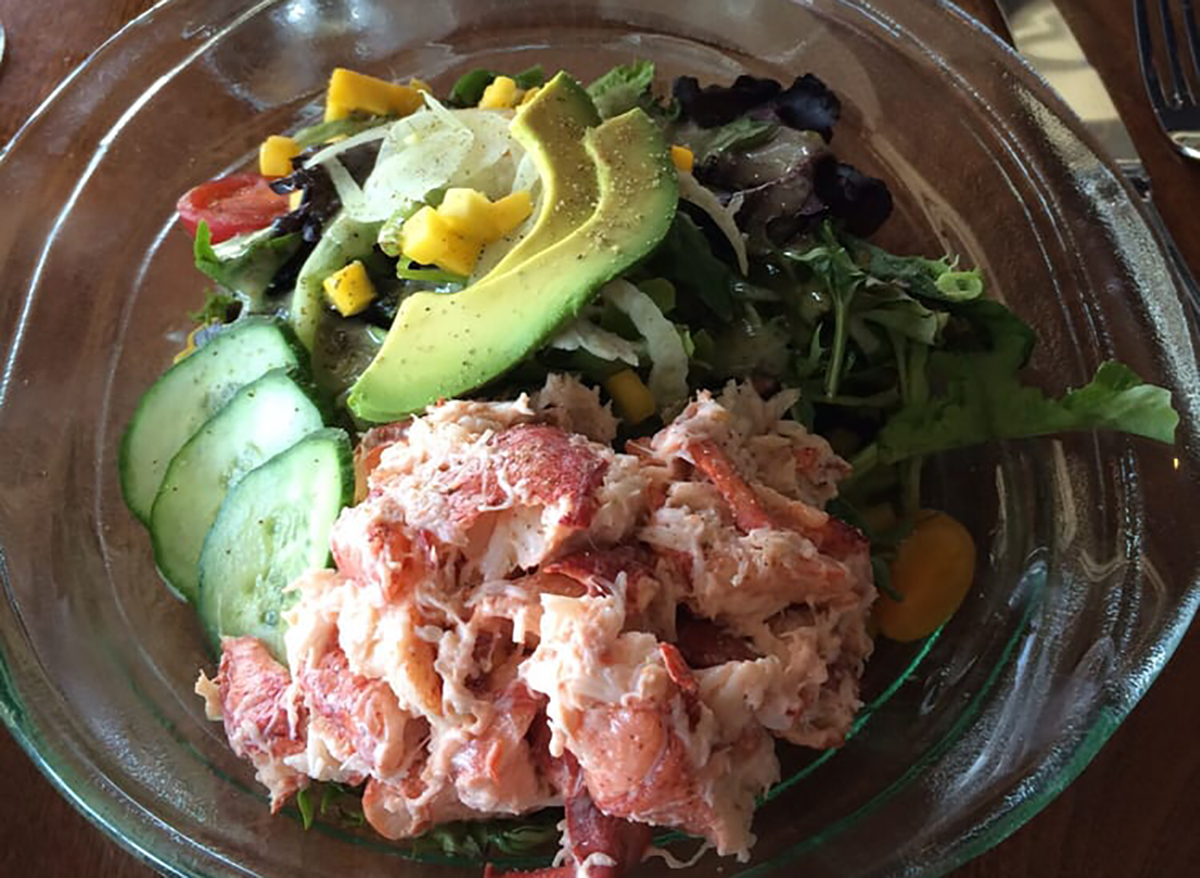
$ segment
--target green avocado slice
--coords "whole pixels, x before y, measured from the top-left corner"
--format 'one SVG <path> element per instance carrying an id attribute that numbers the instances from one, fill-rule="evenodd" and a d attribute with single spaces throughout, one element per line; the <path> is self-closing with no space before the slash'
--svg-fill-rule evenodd
<path id="1" fill-rule="evenodd" d="M 487 274 L 492 275 L 504 272 L 565 237 L 585 222 L 595 211 L 599 194 L 595 166 L 584 145 L 584 134 L 601 122 L 594 103 L 583 87 L 566 73 L 560 72 L 518 113 L 511 125 L 512 134 L 532 157 L 540 175 L 543 189 L 541 212 L 529 232 Z"/>
<path id="2" fill-rule="evenodd" d="M 369 423 L 399 419 L 441 399 L 461 395 L 497 377 L 529 355 L 591 300 L 598 288 L 648 255 L 659 244 L 672 223 L 678 200 L 678 181 L 666 142 L 656 124 L 638 108 L 588 130 L 581 139 L 593 166 L 599 195 L 594 212 L 563 238 L 501 271 L 494 270 L 461 292 L 451 294 L 417 293 L 404 300 L 380 352 L 352 389 L 347 402 L 356 416 Z M 550 178 L 555 176 L 554 145 L 546 142 Z M 562 179 L 563 187 L 572 187 L 576 181 Z"/>

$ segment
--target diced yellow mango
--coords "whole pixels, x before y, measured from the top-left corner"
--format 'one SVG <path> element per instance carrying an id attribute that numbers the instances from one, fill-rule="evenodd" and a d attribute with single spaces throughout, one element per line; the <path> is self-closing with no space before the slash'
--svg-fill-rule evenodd
<path id="1" fill-rule="evenodd" d="M 336 310 L 346 318 L 362 312 L 378 294 L 361 261 L 356 260 L 327 277 L 322 284 L 327 298 Z"/>
<path id="2" fill-rule="evenodd" d="M 454 232 L 443 217 L 433 207 L 425 206 L 406 221 L 402 230 L 402 254 L 419 263 L 436 265 L 446 270 L 465 276 L 471 274 L 482 250 L 483 242 L 477 238 L 463 236 Z"/>
<path id="3" fill-rule="evenodd" d="M 631 369 L 625 369 L 614 374 L 604 381 L 604 386 L 611 397 L 622 419 L 630 424 L 637 424 L 654 414 L 658 408 L 653 395 L 638 375 Z"/>
<path id="4" fill-rule="evenodd" d="M 424 101 L 421 91 L 415 87 L 397 84 L 342 68 L 335 68 L 331 75 L 326 99 L 325 120 L 330 121 L 345 118 L 357 111 L 371 114 L 407 116 L 422 106 Z"/>
<path id="5" fill-rule="evenodd" d="M 694 154 L 689 148 L 677 145 L 672 145 L 670 149 L 671 160 L 679 171 L 689 173 L 693 170 L 694 164 Z"/>
<path id="6" fill-rule="evenodd" d="M 523 222 L 532 212 L 532 199 L 527 191 L 515 192 L 493 203 L 485 195 L 473 189 L 453 188 L 447 191 L 437 211 L 453 232 L 468 238 L 476 238 L 487 244 L 507 235 Z"/>
<path id="7" fill-rule="evenodd" d="M 479 108 L 492 109 L 498 109 L 511 108 L 520 98 L 519 90 L 514 79 L 506 76 L 497 76 L 486 88 L 478 104 Z"/>
<path id="8" fill-rule="evenodd" d="M 260 174 L 266 177 L 283 177 L 293 172 L 291 159 L 300 154 L 301 148 L 293 138 L 279 135 L 271 135 L 260 145 L 259 160 L 259 166 Z"/>
<path id="9" fill-rule="evenodd" d="M 540 86 L 534 86 L 526 90 L 525 90 L 519 101 L 518 106 L 523 106 L 530 103 L 540 90 Z"/>
<path id="10" fill-rule="evenodd" d="M 431 86 L 425 81 L 414 77 L 409 80 L 408 86 L 418 91 L 432 94 Z"/>
<path id="11" fill-rule="evenodd" d="M 522 190 L 514 192 L 502 198 L 491 204 L 491 214 L 493 225 L 493 240 L 497 240 L 513 231 L 531 215 L 533 207 L 530 192 Z"/>
<path id="12" fill-rule="evenodd" d="M 300 208 L 303 201 L 304 194 L 304 190 L 295 190 L 289 194 L 289 211 L 294 211 Z"/>
<path id="13" fill-rule="evenodd" d="M 462 188 L 452 188 L 447 190 L 436 212 L 454 233 L 467 237 L 474 237 L 486 242 L 494 239 L 493 230 L 494 226 L 493 205 L 486 196 L 474 189 Z"/>

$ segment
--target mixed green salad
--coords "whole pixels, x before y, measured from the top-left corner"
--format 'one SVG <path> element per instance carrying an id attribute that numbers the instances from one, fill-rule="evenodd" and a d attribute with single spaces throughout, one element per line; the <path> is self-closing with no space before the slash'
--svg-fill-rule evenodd
<path id="1" fill-rule="evenodd" d="M 635 61 L 582 86 L 564 72 L 473 70 L 440 99 L 421 81 L 397 84 L 338 69 L 331 80 L 324 122 L 263 143 L 259 170 L 203 183 L 179 199 L 179 220 L 194 237 L 195 265 L 213 284 L 177 362 L 145 395 L 125 437 L 120 464 L 126 502 L 151 531 L 157 565 L 172 588 L 195 605 L 213 639 L 249 633 L 280 649 L 287 583 L 301 571 L 328 563 L 328 532 L 342 507 L 355 503 L 354 447 L 367 427 L 402 420 L 449 396 L 506 399 L 566 371 L 599 388 L 621 419 L 619 442 L 652 434 L 702 389 L 747 380 L 765 396 L 785 387 L 800 389 L 792 417 L 826 438 L 854 469 L 831 510 L 870 537 L 884 636 L 921 638 L 946 620 L 971 583 L 975 548 L 959 524 L 922 508 L 922 463 L 932 455 L 996 440 L 1105 428 L 1171 443 L 1178 419 L 1168 394 L 1117 362 L 1104 363 L 1086 386 L 1053 395 L 1021 379 L 1037 337 L 1017 315 L 987 295 L 986 278 L 954 256 L 893 254 L 869 242 L 894 207 L 886 183 L 839 159 L 835 147 L 841 101 L 815 75 L 786 83 L 745 75 L 723 86 L 681 77 L 663 94 L 650 61 Z M 444 849 L 518 852 L 549 837 L 541 823 L 437 831 Z M 916 557 L 955 555 L 959 573 L 935 582 Z M 323 796 L 318 810 L 345 807 L 339 790 Z M 307 792 L 300 805 L 308 823 L 316 807 Z"/>

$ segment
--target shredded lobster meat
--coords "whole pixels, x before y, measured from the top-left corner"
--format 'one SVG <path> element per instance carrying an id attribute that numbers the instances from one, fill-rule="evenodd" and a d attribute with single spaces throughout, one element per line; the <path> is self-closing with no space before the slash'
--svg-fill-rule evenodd
<path id="1" fill-rule="evenodd" d="M 650 826 L 672 827 L 702 837 L 722 855 L 749 856 L 754 800 L 779 777 L 775 739 L 821 748 L 840 745 L 859 706 L 858 682 L 871 647 L 865 620 L 875 595 L 865 537 L 823 511 L 849 467 L 819 438 L 784 416 L 796 398 L 787 392 L 765 400 L 751 386 L 730 384 L 720 395 L 703 392 L 653 438 L 614 452 L 615 422 L 596 394 L 568 377 L 552 375 L 543 391 L 508 402 L 447 401 L 418 418 L 368 431 L 356 454 L 360 501 L 342 512 L 331 538 L 335 570 L 313 570 L 292 584 L 298 599 L 287 613 L 286 668 L 250 638 L 226 640 L 218 677 L 197 683 L 237 753 L 252 761 L 276 808 L 312 778 L 364 785 L 363 812 L 372 826 L 390 839 L 417 835 L 441 822 L 523 814 L 553 805 L 566 808 L 564 848 L 556 865 L 526 876 L 619 878 L 640 861 L 649 847 Z"/>

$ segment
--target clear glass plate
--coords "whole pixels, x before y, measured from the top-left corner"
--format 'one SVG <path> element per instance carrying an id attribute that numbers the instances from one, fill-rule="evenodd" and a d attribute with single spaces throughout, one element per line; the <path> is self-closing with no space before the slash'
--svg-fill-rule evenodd
<path id="1" fill-rule="evenodd" d="M 970 523 L 984 551 L 978 583 L 964 607 L 940 633 L 916 647 L 881 646 L 866 679 L 869 706 L 840 752 L 785 754 L 786 780 L 760 809 L 752 863 L 721 862 L 725 875 L 803 874 L 809 877 L 943 873 L 1000 840 L 1033 814 L 1078 774 L 1154 679 L 1194 615 L 1200 542 L 1187 537 L 1198 484 L 1196 322 L 1128 191 L 1063 106 L 1004 46 L 952 7 L 904 0 L 661 4 L 646 0 L 415 3 L 367 0 L 177 0 L 159 5 L 111 40 L 55 93 L 0 159 L 0 262 L 6 287 L 0 305 L 0 446 L 6 450 L 0 473 L 0 716 L 66 796 L 113 836 L 166 872 L 193 875 L 476 875 L 480 866 L 438 857 L 412 861 L 404 848 L 323 825 L 305 833 L 296 815 L 271 817 L 247 766 L 234 759 L 191 691 L 197 668 L 209 662 L 195 618 L 157 580 L 145 534 L 121 505 L 115 465 L 119 435 L 139 396 L 182 344 L 186 317 L 203 299 L 186 236 L 172 228 L 173 199 L 192 184 L 246 163 L 263 136 L 313 121 L 329 69 L 339 64 L 386 76 L 421 75 L 443 90 L 468 67 L 566 66 L 584 78 L 635 56 L 655 59 L 664 78 L 684 73 L 722 80 L 744 71 L 784 78 L 812 70 L 839 92 L 846 110 L 834 144 L 841 154 L 892 184 L 900 208 L 883 236 L 886 244 L 936 253 L 948 248 L 986 269 L 993 291 L 1038 328 L 1035 375 L 1055 390 L 1085 382 L 1099 362 L 1114 355 L 1174 392 L 1182 420 L 1176 449 L 1111 435 L 1012 443 L 940 460 L 933 476 L 943 506 Z M 718 861 L 708 857 L 693 871 L 711 875 Z"/>

